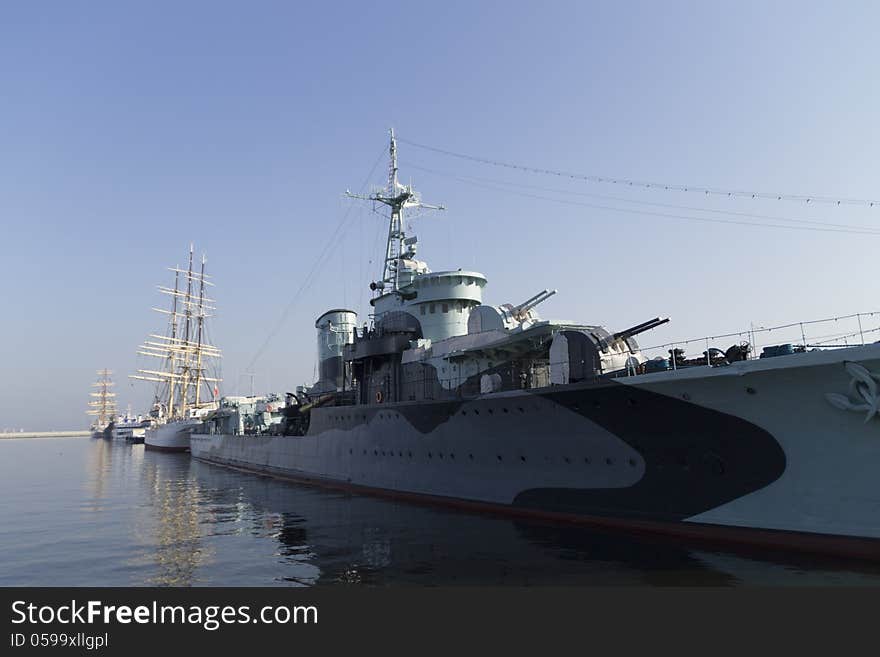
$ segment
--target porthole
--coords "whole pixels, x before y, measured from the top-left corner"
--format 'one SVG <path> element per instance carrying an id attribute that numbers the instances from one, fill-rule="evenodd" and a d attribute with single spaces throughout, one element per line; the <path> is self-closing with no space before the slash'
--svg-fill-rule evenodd
<path id="1" fill-rule="evenodd" d="M 474 413 L 475 415 L 479 415 L 479 411 L 478 410 L 474 410 Z"/>
<path id="2" fill-rule="evenodd" d="M 591 458 L 589 457 L 585 457 L 584 459 L 584 463 L 587 464 L 591 464 Z"/>
<path id="3" fill-rule="evenodd" d="M 526 462 L 526 458 L 523 454 L 522 456 L 521 454 L 520 459 L 523 463 Z"/>
<path id="4" fill-rule="evenodd" d="M 471 452 L 471 454 L 469 454 L 469 458 L 470 460 L 474 460 L 474 456 Z"/>
<path id="5" fill-rule="evenodd" d="M 522 407 L 518 407 L 519 412 L 521 413 L 525 413 L 525 411 Z"/>
<path id="6" fill-rule="evenodd" d="M 412 453 L 410 450 L 408 453 L 408 457 L 411 458 L 412 458 Z"/>
<path id="7" fill-rule="evenodd" d="M 637 466 L 636 465 L 636 460 L 632 458 L 631 457 L 628 461 L 629 465 L 633 467 Z"/>
<path id="8" fill-rule="evenodd" d="M 746 387 L 745 391 L 746 389 L 747 394 L 753 395 L 756 394 L 756 390 L 754 388 L 750 387 Z"/>
<path id="9" fill-rule="evenodd" d="M 502 409 L 505 414 L 509 413 L 509 411 L 506 407 Z"/>
<path id="10" fill-rule="evenodd" d="M 438 456 L 441 460 L 443 459 L 443 455 L 442 452 L 438 452 Z"/>
<path id="11" fill-rule="evenodd" d="M 433 457 L 431 452 L 428 452 L 428 458 L 430 459 L 434 458 Z"/>
<path id="12" fill-rule="evenodd" d="M 571 462 L 570 458 L 566 456 L 565 458 L 564 456 L 564 461 L 566 464 L 570 464 Z"/>
<path id="13" fill-rule="evenodd" d="M 351 449 L 349 449 L 349 453 L 350 455 L 353 454 L 353 450 Z"/>
<path id="14" fill-rule="evenodd" d="M 613 459 L 609 457 L 606 457 L 605 461 L 607 465 L 612 465 L 613 463 Z"/>
<path id="15" fill-rule="evenodd" d="M 489 407 L 488 412 L 490 415 L 494 413 L 494 411 L 491 407 L 490 409 Z"/>
<path id="16" fill-rule="evenodd" d="M 465 415 L 466 417 L 467 413 L 466 411 L 462 411 L 461 413 L 464 417 Z"/>
<path id="17" fill-rule="evenodd" d="M 498 461 L 501 462 L 503 461 L 502 456 L 500 455 L 498 455 L 496 456 Z"/>
<path id="18" fill-rule="evenodd" d="M 455 457 L 454 453 L 452 453 L 449 455 L 451 460 L 454 460 L 455 458 Z"/>
<path id="19" fill-rule="evenodd" d="M 377 456 L 378 456 L 378 450 L 374 450 L 374 455 Z"/>

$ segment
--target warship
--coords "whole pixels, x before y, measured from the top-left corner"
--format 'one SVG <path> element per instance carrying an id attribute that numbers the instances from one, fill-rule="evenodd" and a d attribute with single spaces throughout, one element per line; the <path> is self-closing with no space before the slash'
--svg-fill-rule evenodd
<path id="1" fill-rule="evenodd" d="M 209 416 L 191 435 L 191 455 L 202 461 L 297 481 L 468 509 L 689 539 L 877 559 L 880 555 L 880 352 L 880 343 L 861 342 L 841 348 L 809 348 L 808 344 L 767 346 L 758 358 L 749 342 L 737 343 L 722 351 L 707 344 L 702 358 L 687 359 L 681 349 L 669 349 L 669 358 L 648 358 L 639 346 L 639 336 L 669 321 L 659 316 L 617 331 L 599 325 L 541 319 L 536 308 L 556 292 L 547 288 L 518 304 L 484 304 L 485 275 L 468 269 L 433 271 L 416 257 L 418 239 L 404 228 L 404 212 L 427 207 L 412 186 L 399 183 L 396 140 L 391 132 L 388 186 L 364 198 L 391 209 L 382 277 L 371 283 L 372 322 L 360 328 L 354 310 L 331 308 L 317 318 L 319 377 L 315 385 L 286 394 L 282 410 L 232 404 Z"/>
<path id="2" fill-rule="evenodd" d="M 111 389 L 114 384 L 111 378 L 112 371 L 106 369 L 96 371 L 100 379 L 91 386 L 99 389 L 89 394 L 94 399 L 89 402 L 86 414 L 94 418 L 90 426 L 91 436 L 95 438 L 111 437 L 114 417 L 116 413 L 116 394 Z"/>
<path id="3" fill-rule="evenodd" d="M 159 286 L 159 292 L 171 298 L 170 309 L 152 308 L 157 312 L 169 317 L 165 335 L 150 334 L 137 353 L 143 356 L 160 359 L 161 364 L 158 369 L 141 369 L 129 378 L 157 383 L 154 402 L 150 412 L 149 426 L 145 428 L 144 443 L 147 449 L 182 452 L 189 451 L 189 434 L 217 404 L 219 377 L 209 375 L 211 366 L 221 357 L 220 350 L 209 343 L 206 320 L 216 308 L 205 294 L 206 286 L 214 286 L 205 272 L 206 258 L 202 257 L 200 271 L 193 270 L 193 246 L 190 244 L 188 268 L 169 268 L 174 274 L 174 287 Z"/>

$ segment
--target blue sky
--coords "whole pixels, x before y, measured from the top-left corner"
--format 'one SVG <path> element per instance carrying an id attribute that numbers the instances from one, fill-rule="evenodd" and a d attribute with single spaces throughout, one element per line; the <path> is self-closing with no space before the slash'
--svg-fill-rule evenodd
<path id="1" fill-rule="evenodd" d="M 0 26 L 0 293 L 5 302 L 0 330 L 0 427 L 71 428 L 85 424 L 84 407 L 96 368 L 116 370 L 121 404 L 143 409 L 151 394 L 148 385 L 124 379 L 138 365 L 134 351 L 146 334 L 162 328 L 155 285 L 170 281 L 165 267 L 183 262 L 190 241 L 207 254 L 220 309 L 212 330 L 224 354 L 224 393 L 250 387 L 242 375 L 267 337 L 273 336 L 254 366 L 256 388 L 283 390 L 313 380 L 314 317 L 342 304 L 366 312 L 369 281 L 378 275 L 383 219 L 341 197 L 346 188 L 359 189 L 385 149 L 390 125 L 403 139 L 481 157 L 587 174 L 790 194 L 876 199 L 880 140 L 876 26 L 880 12 L 874 3 L 588 3 L 426 3 L 96 2 L 7 3 Z M 546 287 L 560 289 L 541 314 L 620 328 L 660 314 L 673 318 L 656 341 L 877 309 L 876 254 L 880 236 L 740 226 L 586 207 L 580 203 L 656 211 L 648 202 L 878 228 L 879 207 L 713 197 L 563 180 L 464 161 L 400 143 L 402 176 L 449 211 L 415 220 L 423 257 L 434 270 L 469 267 L 488 275 L 487 302 L 517 302 Z M 293 298 L 342 220 L 344 225 L 304 294 Z M 380 185 L 386 176 L 383 158 L 369 179 Z M 607 195 L 636 202 L 605 201 L 579 194 Z M 672 214 L 721 216 L 667 209 Z"/>

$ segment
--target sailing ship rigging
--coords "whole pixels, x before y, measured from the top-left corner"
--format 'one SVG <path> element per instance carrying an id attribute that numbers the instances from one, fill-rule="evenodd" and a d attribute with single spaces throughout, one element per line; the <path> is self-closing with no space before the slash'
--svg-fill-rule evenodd
<path id="1" fill-rule="evenodd" d="M 214 285 L 206 271 L 206 256 L 202 256 L 199 270 L 194 269 L 194 250 L 191 244 L 186 270 L 177 266 L 168 269 L 175 274 L 173 287 L 158 285 L 160 294 L 170 297 L 170 309 L 152 308 L 155 312 L 168 316 L 166 334 L 150 333 L 136 351 L 139 355 L 157 359 L 160 364 L 155 368 L 141 368 L 129 378 L 157 383 L 156 394 L 150 415 L 155 426 L 189 420 L 214 407 L 222 379 L 216 374 L 221 353 L 220 349 L 210 343 L 207 331 L 207 320 L 216 308 L 214 300 L 206 296 L 206 288 Z"/>
<path id="2" fill-rule="evenodd" d="M 89 394 L 93 399 L 88 402 L 87 415 L 94 417 L 90 427 L 93 435 L 102 434 L 113 421 L 116 415 L 116 394 L 111 389 L 114 384 L 111 378 L 111 370 L 103 369 L 96 371 L 100 379 L 91 386 L 99 389 Z"/>

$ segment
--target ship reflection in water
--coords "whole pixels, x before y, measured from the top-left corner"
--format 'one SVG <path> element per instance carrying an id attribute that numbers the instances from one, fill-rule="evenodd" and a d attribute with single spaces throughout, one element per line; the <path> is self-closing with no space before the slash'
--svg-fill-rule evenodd
<path id="1" fill-rule="evenodd" d="M 725 552 L 557 525 L 540 525 L 493 516 L 470 514 L 296 485 L 192 461 L 188 455 L 144 452 L 143 445 L 87 439 L 7 440 L 0 443 L 0 492 L 10 504 L 0 505 L 0 585 L 163 586 L 380 585 L 709 585 L 880 584 L 880 566 L 850 562 Z"/>

